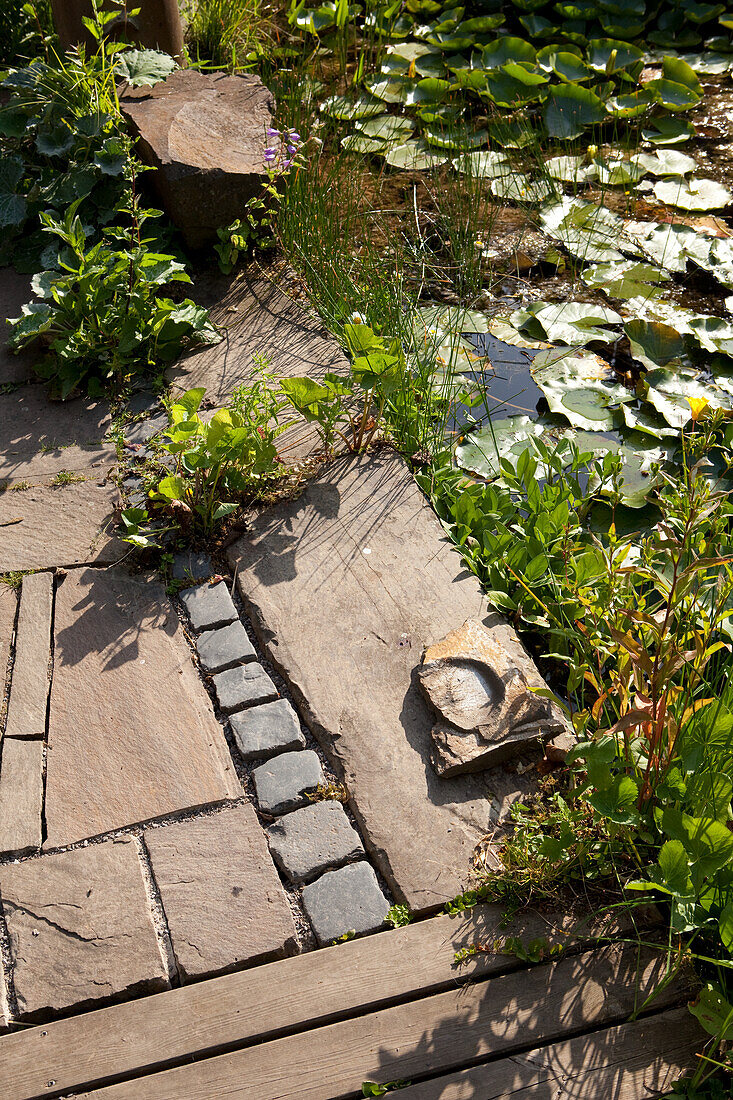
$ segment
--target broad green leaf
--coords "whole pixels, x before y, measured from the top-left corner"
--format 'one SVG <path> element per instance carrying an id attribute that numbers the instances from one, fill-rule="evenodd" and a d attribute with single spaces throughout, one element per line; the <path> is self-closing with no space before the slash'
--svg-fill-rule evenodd
<path id="1" fill-rule="evenodd" d="M 507 175 L 512 171 L 510 163 L 504 154 L 493 151 L 466 153 L 453 161 L 453 166 L 460 172 L 474 178 L 494 178 Z"/>
<path id="2" fill-rule="evenodd" d="M 682 843 L 678 840 L 668 840 L 663 844 L 658 857 L 658 865 L 662 883 L 666 886 L 670 893 L 685 896 L 689 891 L 689 858 Z"/>
<path id="3" fill-rule="evenodd" d="M 497 69 L 509 62 L 518 62 L 522 61 L 531 64 L 535 63 L 537 55 L 533 45 L 518 37 L 506 36 L 498 38 L 484 46 L 482 56 L 482 62 L 485 69 Z"/>
<path id="4" fill-rule="evenodd" d="M 587 285 L 597 287 L 610 297 L 620 299 L 628 299 L 639 295 L 648 296 L 656 296 L 663 292 L 660 284 L 669 281 L 670 277 L 669 273 L 659 268 L 647 264 L 630 261 L 625 261 L 618 263 L 610 263 L 598 264 L 585 269 L 582 274 L 583 280 Z"/>
<path id="5" fill-rule="evenodd" d="M 695 128 L 688 120 L 684 119 L 663 116 L 653 119 L 642 131 L 642 136 L 644 140 L 656 145 L 675 144 L 686 141 L 695 135 Z"/>
<path id="6" fill-rule="evenodd" d="M 381 100 L 370 95 L 360 94 L 355 97 L 340 95 L 331 96 L 320 105 L 320 111 L 331 117 L 343 120 L 352 120 L 372 117 L 376 115 L 381 115 L 384 111 L 384 105 Z"/>
<path id="7" fill-rule="evenodd" d="M 651 154 L 647 153 L 639 154 L 631 158 L 632 162 L 637 163 L 651 174 L 658 177 L 669 176 L 684 176 L 695 171 L 696 163 L 693 158 L 673 149 L 660 149 Z"/>
<path id="8" fill-rule="evenodd" d="M 392 142 L 404 141 L 415 128 L 415 124 L 412 119 L 384 114 L 377 116 L 359 124 L 359 131 L 370 138 L 376 138 L 383 141 Z"/>
<path id="9" fill-rule="evenodd" d="M 530 439 L 542 437 L 550 438 L 553 431 L 557 434 L 557 426 L 555 422 L 546 418 L 531 418 L 525 415 L 520 415 L 494 420 L 489 426 L 468 435 L 460 441 L 455 451 L 455 463 L 463 470 L 484 480 L 490 480 L 500 476 L 499 460 L 505 457 L 516 462 L 530 447 Z"/>
<path id="10" fill-rule="evenodd" d="M 416 171 L 430 169 L 445 163 L 446 158 L 445 154 L 437 154 L 425 143 L 421 141 L 410 141 L 399 145 L 393 146 L 385 153 L 385 161 L 393 167 L 399 169 Z"/>
<path id="11" fill-rule="evenodd" d="M 719 209 L 727 206 L 733 197 L 730 191 L 722 184 L 710 179 L 690 179 L 672 178 L 658 181 L 654 186 L 654 194 L 660 201 L 684 210 L 701 211 Z"/>
<path id="12" fill-rule="evenodd" d="M 574 156 L 567 156 L 559 155 L 551 158 L 544 162 L 543 171 L 548 173 L 552 178 L 570 183 L 585 183 L 590 177 L 590 171 L 591 167 L 587 162 L 585 157 L 580 155 Z"/>
<path id="13" fill-rule="evenodd" d="M 597 356 L 581 349 L 572 348 L 565 351 L 554 349 L 537 352 L 530 371 L 536 383 L 544 393 L 551 411 L 562 415 L 576 427 L 592 431 L 609 431 L 623 422 L 620 408 L 623 403 L 631 400 L 633 395 L 618 383 L 608 364 Z"/>
<path id="14" fill-rule="evenodd" d="M 115 69 L 118 75 L 134 87 L 144 85 L 153 85 L 165 79 L 178 67 L 174 59 L 166 53 L 154 50 L 143 50 L 131 49 L 118 54 L 115 65 Z"/>
<path id="15" fill-rule="evenodd" d="M 380 154 L 384 153 L 387 143 L 383 140 L 366 136 L 362 133 L 354 133 L 346 136 L 341 139 L 341 147 L 348 152 L 363 154 Z"/>
<path id="16" fill-rule="evenodd" d="M 536 331 L 538 324 L 548 341 L 574 345 L 583 342 L 608 342 L 614 338 L 605 326 L 622 324 L 622 317 L 607 306 L 597 306 L 579 302 L 553 303 L 534 302 L 527 305 L 523 311 L 518 311 L 511 316 L 512 323 L 531 334 L 542 335 Z M 523 312 L 528 317 L 523 324 L 520 319 Z"/>
<path id="17" fill-rule="evenodd" d="M 646 390 L 646 398 L 670 425 L 680 429 L 692 419 L 692 402 L 702 401 L 714 408 L 733 410 L 733 397 L 714 384 L 701 372 L 690 367 L 675 366 L 668 368 L 661 367 L 648 371 L 644 378 Z"/>
<path id="18" fill-rule="evenodd" d="M 677 330 L 671 326 L 661 323 L 637 318 L 625 322 L 624 330 L 630 342 L 632 356 L 640 361 L 649 369 L 659 366 L 665 366 L 672 361 L 677 360 L 686 354 L 686 344 Z"/>
<path id="19" fill-rule="evenodd" d="M 690 1011 L 707 1033 L 715 1037 L 719 1041 L 730 1041 L 733 1037 L 733 1007 L 726 999 L 717 986 L 710 983 L 701 990 L 695 1001 L 690 1004 Z"/>
<path id="20" fill-rule="evenodd" d="M 683 111 L 691 109 L 699 102 L 700 96 L 690 88 L 667 79 L 659 78 L 650 81 L 641 87 L 652 95 L 658 104 L 670 111 Z"/>

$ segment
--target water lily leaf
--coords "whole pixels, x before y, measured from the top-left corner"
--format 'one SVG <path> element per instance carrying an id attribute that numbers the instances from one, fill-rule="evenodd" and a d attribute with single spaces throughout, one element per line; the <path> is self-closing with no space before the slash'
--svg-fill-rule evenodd
<path id="1" fill-rule="evenodd" d="M 671 272 L 685 272 L 689 257 L 704 267 L 708 262 L 711 246 L 710 240 L 687 226 L 662 224 L 651 222 L 626 222 L 625 233 L 637 243 L 648 257 Z"/>
<path id="2" fill-rule="evenodd" d="M 663 481 L 661 473 L 652 471 L 653 466 L 662 462 L 667 455 L 667 449 L 636 433 L 621 442 L 595 432 L 580 431 L 574 434 L 574 441 L 581 451 L 592 451 L 599 459 L 605 454 L 616 454 L 622 459 L 622 468 L 615 487 L 609 484 L 599 485 L 598 480 L 593 474 L 589 480 L 589 490 L 594 491 L 600 489 L 601 495 L 614 495 L 614 488 L 618 489 L 622 503 L 629 508 L 641 508 L 646 504 L 649 493 Z M 627 406 L 622 405 L 624 413 Z"/>
<path id="3" fill-rule="evenodd" d="M 641 71 L 643 63 L 643 51 L 630 43 L 613 39 L 593 39 L 588 42 L 587 56 L 589 65 L 597 71 L 609 76 L 622 70 L 630 70 L 633 74 L 635 70 Z"/>
<path id="4" fill-rule="evenodd" d="M 366 79 L 363 84 L 369 92 L 378 99 L 388 103 L 403 104 L 407 102 L 408 96 L 416 86 L 416 82 L 407 76 L 394 75 L 387 77 L 378 75 Z"/>
<path id="5" fill-rule="evenodd" d="M 522 71 L 523 75 L 521 78 L 504 69 L 498 69 L 487 73 L 485 96 L 498 106 L 502 107 L 515 108 L 526 105 L 535 100 L 542 98 L 545 94 L 546 77 L 539 83 L 532 83 L 523 78 L 526 72 L 518 67 L 513 72 Z"/>
<path id="6" fill-rule="evenodd" d="M 586 159 L 582 156 L 560 155 L 548 159 L 544 164 L 544 171 L 554 179 L 569 183 L 584 183 L 590 178 L 591 166 L 586 163 Z"/>
<path id="7" fill-rule="evenodd" d="M 711 179 L 697 179 L 693 177 L 688 180 L 677 178 L 661 180 L 654 185 L 654 194 L 662 202 L 682 209 L 698 211 L 720 209 L 728 205 L 733 197 L 725 186 Z"/>
<path id="8" fill-rule="evenodd" d="M 488 331 L 499 340 L 516 347 L 533 349 L 548 348 L 548 343 L 543 339 L 537 339 L 529 337 L 520 332 L 506 317 L 496 315 L 488 321 Z"/>
<path id="9" fill-rule="evenodd" d="M 539 39 L 554 35 L 555 31 L 555 24 L 544 17 L 531 13 L 526 15 L 520 16 L 520 21 L 532 38 Z"/>
<path id="10" fill-rule="evenodd" d="M 134 87 L 144 85 L 153 85 L 163 80 L 178 67 L 174 59 L 166 53 L 154 50 L 141 50 L 131 49 L 117 54 L 115 65 L 115 72 Z"/>
<path id="11" fill-rule="evenodd" d="M 387 143 L 381 139 L 369 137 L 361 133 L 357 133 L 348 135 L 341 139 L 340 143 L 343 149 L 349 152 L 367 155 L 374 154 L 384 154 Z"/>
<path id="12" fill-rule="evenodd" d="M 563 415 L 576 427 L 590 430 L 607 431 L 619 426 L 622 421 L 621 404 L 632 399 L 633 395 L 617 382 L 607 363 L 598 356 L 578 348 L 554 349 L 537 352 L 530 370 L 537 384 L 544 393 L 551 411 Z"/>
<path id="13" fill-rule="evenodd" d="M 690 326 L 694 335 L 702 347 L 711 352 L 719 351 L 727 355 L 733 355 L 733 322 L 714 316 L 702 315 L 691 319 Z"/>
<path id="14" fill-rule="evenodd" d="M 695 135 L 695 127 L 688 120 L 663 116 L 652 120 L 648 126 L 642 130 L 642 136 L 645 141 L 658 145 L 676 144 L 687 140 Z"/>
<path id="15" fill-rule="evenodd" d="M 503 199 L 508 199 L 518 203 L 540 204 L 556 192 L 550 181 L 539 179 L 533 181 L 521 173 L 513 172 L 512 173 L 499 175 L 492 179 L 491 190 L 496 197 Z"/>
<path id="16" fill-rule="evenodd" d="M 679 434 L 677 429 L 667 424 L 655 411 L 645 404 L 631 402 L 622 404 L 621 409 L 626 427 L 636 433 L 648 434 L 657 440 L 664 437 L 676 438 Z"/>
<path id="17" fill-rule="evenodd" d="M 517 62 L 522 61 L 533 65 L 536 61 L 537 55 L 533 45 L 518 37 L 507 36 L 494 40 L 483 47 L 482 56 L 482 64 L 484 69 L 496 69 L 512 61 Z"/>
<path id="18" fill-rule="evenodd" d="M 486 145 L 488 140 L 488 131 L 482 130 L 468 133 L 465 128 L 455 127 L 447 127 L 425 126 L 423 136 L 428 143 L 443 149 L 458 150 L 477 147 Z"/>
<path id="19" fill-rule="evenodd" d="M 658 367 L 644 375 L 646 398 L 670 425 L 680 429 L 691 420 L 692 408 L 690 401 L 704 401 L 712 408 L 729 410 L 733 409 L 733 397 L 712 382 L 701 372 L 686 366 L 676 366 L 672 368 Z"/>
<path id="20" fill-rule="evenodd" d="M 660 322 L 636 318 L 624 323 L 624 330 L 630 342 L 632 356 L 650 369 L 664 365 L 685 355 L 686 347 L 684 340 L 676 329 Z"/>
<path id="21" fill-rule="evenodd" d="M 652 94 L 657 103 L 669 111 L 683 111 L 693 108 L 700 100 L 701 96 L 686 86 L 661 77 L 643 84 L 643 88 Z"/>
<path id="22" fill-rule="evenodd" d="M 427 144 L 420 141 L 410 141 L 391 147 L 385 154 L 385 161 L 393 167 L 398 169 L 418 171 L 433 168 L 445 163 L 447 157 L 442 154 L 436 154 Z"/>
<path id="23" fill-rule="evenodd" d="M 608 343 L 613 337 L 605 326 L 621 324 L 622 319 L 620 315 L 608 307 L 576 302 L 552 303 L 534 302 L 512 314 L 511 319 L 516 326 L 532 335 L 543 336 L 551 342 L 560 342 L 571 345 L 594 342 Z M 528 319 L 522 324 L 520 319 L 523 313 Z"/>
<path id="24" fill-rule="evenodd" d="M 606 161 L 596 160 L 589 168 L 589 177 L 596 179 L 605 186 L 625 186 L 636 183 L 646 174 L 646 170 L 641 166 L 631 161 L 624 160 L 620 158 L 610 158 Z"/>
<path id="25" fill-rule="evenodd" d="M 490 317 L 482 311 L 453 306 L 425 306 L 419 310 L 414 322 L 414 328 L 422 342 L 428 336 L 442 343 L 445 337 L 452 334 L 469 333 L 477 334 L 489 332 Z"/>
<path id="26" fill-rule="evenodd" d="M 370 138 L 374 138 L 389 142 L 404 140 L 414 129 L 415 125 L 414 121 L 406 117 L 399 117 L 383 114 L 369 119 L 364 122 L 358 124 L 360 132 Z"/>
<path id="27" fill-rule="evenodd" d="M 451 86 L 449 81 L 435 78 L 426 78 L 419 81 L 407 94 L 405 101 L 408 105 L 424 103 L 434 104 L 443 102 L 449 94 Z"/>
<path id="28" fill-rule="evenodd" d="M 665 79 L 687 88 L 699 98 L 702 98 L 702 87 L 696 74 L 689 64 L 680 57 L 666 55 L 663 60 L 663 74 Z"/>
<path id="29" fill-rule="evenodd" d="M 624 316 L 628 318 L 660 322 L 674 329 L 681 335 L 695 335 L 691 326 L 691 321 L 698 316 L 697 312 L 682 307 L 669 300 L 641 297 L 628 300 L 623 309 Z"/>
<path id="30" fill-rule="evenodd" d="M 467 153 L 457 158 L 452 162 L 454 167 L 460 172 L 475 178 L 493 178 L 509 174 L 512 170 L 511 165 L 503 154 L 491 150 L 487 151 Z"/>
<path id="31" fill-rule="evenodd" d="M 359 94 L 355 97 L 336 95 L 329 97 L 321 105 L 319 110 L 330 117 L 342 120 L 353 120 L 371 117 L 382 114 L 385 106 L 381 100 L 370 95 Z"/>
<path id="32" fill-rule="evenodd" d="M 606 105 L 609 113 L 618 118 L 631 118 L 645 113 L 654 101 L 654 95 L 641 89 L 631 93 L 613 96 L 606 100 Z"/>
<path id="33" fill-rule="evenodd" d="M 545 109 L 545 123 L 550 136 L 568 140 L 579 137 L 587 128 L 603 121 L 607 114 L 603 101 L 589 89 L 571 85 L 565 85 L 560 88 L 551 89 Z"/>
<path id="34" fill-rule="evenodd" d="M 476 42 L 476 36 L 473 34 L 463 34 L 457 30 L 452 34 L 436 33 L 426 35 L 426 41 L 438 47 L 445 53 L 466 51 L 470 49 Z M 498 16 L 498 21 L 497 26 L 504 22 L 504 16 Z"/>
<path id="35" fill-rule="evenodd" d="M 552 70 L 563 82 L 574 83 L 580 83 L 590 80 L 594 75 L 592 70 L 577 56 L 573 53 L 562 51 L 554 55 Z"/>
<path id="36" fill-rule="evenodd" d="M 500 475 L 499 459 L 506 458 L 515 461 L 530 447 L 531 438 L 550 437 L 553 431 L 556 437 L 559 429 L 553 419 L 540 417 L 532 419 L 524 414 L 493 420 L 490 425 L 468 435 L 456 447 L 454 458 L 457 465 L 466 472 L 485 480 L 492 480 Z"/>
<path id="37" fill-rule="evenodd" d="M 481 16 L 462 21 L 457 28 L 461 33 L 476 34 L 487 34 L 494 30 L 503 24 L 505 20 L 503 15 L 496 14 Z"/>
<path id="38" fill-rule="evenodd" d="M 603 263 L 587 268 L 582 274 L 583 281 L 590 286 L 597 287 L 610 297 L 623 300 L 639 296 L 657 296 L 663 292 L 659 284 L 669 281 L 670 277 L 669 273 L 659 268 L 647 264 L 630 261 L 624 261 L 619 263 Z"/>
<path id="39" fill-rule="evenodd" d="M 540 214 L 540 220 L 544 229 L 557 240 L 572 254 L 586 262 L 601 262 L 620 261 L 624 258 L 616 245 L 624 238 L 624 224 L 620 218 L 604 207 L 567 197 L 545 207 Z M 624 241 L 624 247 L 633 248 L 633 243 Z"/>
<path id="40" fill-rule="evenodd" d="M 660 177 L 667 176 L 684 176 L 696 169 L 696 163 L 694 159 L 674 149 L 660 149 L 652 153 L 642 153 L 631 158 L 632 162 L 637 163 L 652 175 Z"/>
<path id="41" fill-rule="evenodd" d="M 720 75 L 730 70 L 733 65 L 733 57 L 725 54 L 705 51 L 705 52 L 685 54 L 684 60 L 697 74 L 710 75 Z"/>

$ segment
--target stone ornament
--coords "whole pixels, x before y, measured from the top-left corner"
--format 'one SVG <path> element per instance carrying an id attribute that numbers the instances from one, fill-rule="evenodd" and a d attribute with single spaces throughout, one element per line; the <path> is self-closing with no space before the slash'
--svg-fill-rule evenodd
<path id="1" fill-rule="evenodd" d="M 566 723 L 558 704 L 536 693 L 548 687 L 512 630 L 503 621 L 489 630 L 478 620 L 467 620 L 461 627 L 426 649 L 417 672 L 422 690 L 439 717 L 432 730 L 432 764 L 439 777 L 448 777 L 489 768 L 528 748 L 567 732 Z"/>

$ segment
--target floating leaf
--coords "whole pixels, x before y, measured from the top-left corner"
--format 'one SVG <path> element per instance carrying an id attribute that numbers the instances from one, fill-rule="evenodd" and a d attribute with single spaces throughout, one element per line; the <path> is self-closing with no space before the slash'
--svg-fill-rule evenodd
<path id="1" fill-rule="evenodd" d="M 115 70 L 119 76 L 133 86 L 153 85 L 167 78 L 178 66 L 174 59 L 166 53 L 154 50 L 141 50 L 131 49 L 117 54 Z"/>
<path id="2" fill-rule="evenodd" d="M 590 477 L 589 488 L 592 492 L 601 488 L 601 495 L 614 495 L 617 489 L 624 506 L 632 508 L 641 508 L 646 504 L 649 493 L 662 482 L 661 474 L 651 472 L 652 465 L 660 463 L 666 456 L 666 450 L 657 443 L 635 433 L 621 442 L 596 433 L 580 431 L 574 435 L 575 442 L 581 451 L 591 451 L 599 458 L 606 454 L 614 454 L 622 459 L 622 468 L 614 486 L 606 483 L 601 487 L 595 477 Z M 625 414 L 627 405 L 620 406 Z"/>
<path id="3" fill-rule="evenodd" d="M 493 479 L 500 475 L 499 459 L 504 458 L 515 461 L 530 447 L 531 438 L 550 437 L 552 432 L 558 434 L 557 423 L 547 418 L 530 418 L 524 414 L 493 420 L 490 425 L 468 435 L 456 448 L 454 457 L 457 465 L 465 471 L 485 480 Z"/>
<path id="4" fill-rule="evenodd" d="M 669 180 L 660 180 L 654 186 L 654 194 L 661 201 L 681 209 L 697 211 L 719 209 L 728 205 L 733 197 L 726 187 L 712 179 L 688 179 L 674 178 Z"/>
<path id="5" fill-rule="evenodd" d="M 638 164 L 651 174 L 655 176 L 684 176 L 696 169 L 696 163 L 693 158 L 673 149 L 662 149 L 650 154 L 646 153 L 638 154 L 630 159 Z"/>
<path id="6" fill-rule="evenodd" d="M 728 410 L 733 409 L 733 397 L 712 382 L 702 373 L 691 367 L 677 366 L 673 369 L 662 367 L 655 368 L 645 375 L 646 398 L 671 426 L 680 429 L 693 418 L 690 400 L 704 400 L 713 408 Z"/>
<path id="7" fill-rule="evenodd" d="M 387 77 L 379 76 L 367 78 L 363 84 L 371 95 L 384 102 L 399 104 L 406 104 L 408 96 L 416 86 L 416 81 L 404 76 L 395 75 Z M 352 115 L 348 117 L 358 117 Z"/>
<path id="8" fill-rule="evenodd" d="M 587 128 L 603 121 L 607 114 L 605 107 L 601 99 L 588 89 L 572 85 L 551 89 L 545 111 L 545 123 L 548 131 L 551 136 L 568 140 L 579 137 Z"/>
<path id="9" fill-rule="evenodd" d="M 348 152 L 358 153 L 366 155 L 373 154 L 380 154 L 384 153 L 387 143 L 381 139 L 373 138 L 367 136 L 361 133 L 357 133 L 348 135 L 341 139 L 341 147 Z"/>
<path id="10" fill-rule="evenodd" d="M 330 117 L 342 120 L 351 120 L 371 117 L 382 114 L 384 110 L 383 102 L 373 96 L 360 94 L 355 97 L 335 95 L 325 100 L 319 109 Z"/>
<path id="11" fill-rule="evenodd" d="M 482 67 L 487 70 L 499 68 L 509 62 L 526 62 L 533 65 L 537 57 L 534 47 L 524 40 L 517 37 L 508 36 L 498 38 L 484 46 L 482 53 Z"/>
<path id="12" fill-rule="evenodd" d="M 645 141 L 658 145 L 676 144 L 687 140 L 695 135 L 695 128 L 688 120 L 662 116 L 652 120 L 647 129 L 642 129 L 642 136 Z"/>
<path id="13" fill-rule="evenodd" d="M 440 148 L 458 150 L 486 145 L 488 138 L 488 132 L 484 130 L 469 133 L 465 128 L 445 126 L 441 127 L 431 126 L 426 126 L 423 131 L 423 136 L 427 142 Z"/>
<path id="14" fill-rule="evenodd" d="M 518 203 L 539 204 L 555 193 L 555 189 L 550 182 L 541 179 L 533 181 L 520 173 L 514 172 L 510 174 L 505 174 L 495 177 L 491 184 L 491 190 L 494 195 L 499 198 L 512 200 Z"/>
<path id="15" fill-rule="evenodd" d="M 608 76 L 623 70 L 640 71 L 643 63 L 643 51 L 630 43 L 613 39 L 594 39 L 588 42 L 588 48 L 587 52 L 588 62 L 595 70 Z"/>
<path id="16" fill-rule="evenodd" d="M 490 151 L 467 153 L 456 159 L 452 162 L 455 168 L 460 172 L 476 178 L 493 178 L 508 174 L 512 171 L 511 166 L 505 155 L 494 151 Z"/>
<path id="17" fill-rule="evenodd" d="M 650 369 L 656 366 L 663 366 L 686 355 L 686 346 L 684 340 L 676 329 L 660 322 L 650 321 L 636 318 L 625 323 L 624 330 L 630 342 L 632 356 Z"/>
<path id="18" fill-rule="evenodd" d="M 554 237 L 572 254 L 586 262 L 600 262 L 621 261 L 623 257 L 617 246 L 624 239 L 624 222 L 605 207 L 583 202 L 575 198 L 564 198 L 558 202 L 549 205 L 541 211 L 540 220 L 545 231 Z M 630 241 L 624 241 L 624 247 L 632 247 Z"/>
<path id="19" fill-rule="evenodd" d="M 365 122 L 359 124 L 360 131 L 368 137 L 390 142 L 403 140 L 414 130 L 415 124 L 411 119 L 383 114 L 369 119 Z"/>
<path id="20" fill-rule="evenodd" d="M 624 261 L 619 263 L 606 263 L 596 265 L 585 270 L 582 274 L 583 280 L 587 285 L 597 287 L 610 297 L 621 299 L 626 299 L 638 296 L 655 296 L 663 293 L 658 284 L 669 281 L 670 275 L 665 271 L 647 264 Z"/>
<path id="21" fill-rule="evenodd" d="M 385 161 L 395 168 L 407 170 L 424 170 L 436 167 L 444 163 L 447 157 L 435 153 L 429 146 L 420 141 L 410 141 L 399 145 L 393 146 L 385 153 Z"/>
<path id="22" fill-rule="evenodd" d="M 591 430 L 607 431 L 619 426 L 622 420 L 620 405 L 632 399 L 633 395 L 615 380 L 615 376 L 606 362 L 599 357 L 587 351 L 572 348 L 567 350 L 553 349 L 537 352 L 530 369 L 537 384 L 544 393 L 551 411 L 562 414 L 576 427 Z"/>
<path id="23" fill-rule="evenodd" d="M 582 156 L 554 156 L 544 162 L 543 170 L 553 178 L 564 182 L 573 183 L 585 182 L 590 178 L 591 166 L 586 163 L 586 158 Z"/>
<path id="24" fill-rule="evenodd" d="M 656 102 L 669 111 L 682 111 L 690 109 L 699 102 L 700 96 L 688 87 L 663 78 L 659 78 L 648 82 L 642 87 L 653 95 Z"/>

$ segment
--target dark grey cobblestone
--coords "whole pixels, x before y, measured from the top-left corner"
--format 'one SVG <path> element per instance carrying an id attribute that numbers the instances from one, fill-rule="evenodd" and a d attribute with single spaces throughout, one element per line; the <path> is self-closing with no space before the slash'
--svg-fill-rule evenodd
<path id="1" fill-rule="evenodd" d="M 359 835 L 351 824 L 341 804 L 336 801 L 319 801 L 282 817 L 266 829 L 267 839 L 272 853 L 278 866 L 292 882 L 308 881 L 326 870 L 335 868 L 360 856 L 364 857 L 364 851 Z"/>
<path id="2" fill-rule="evenodd" d="M 303 903 L 319 944 L 323 946 L 352 930 L 358 935 L 376 931 L 385 926 L 389 903 L 381 889 L 374 870 L 365 860 L 326 873 L 314 882 L 304 887 L 302 894 Z"/>
<path id="3" fill-rule="evenodd" d="M 241 622 L 236 622 L 227 626 L 204 632 L 197 638 L 197 647 L 202 667 L 208 673 L 218 673 L 239 663 L 256 659 L 256 653 Z"/>
<path id="4" fill-rule="evenodd" d="M 250 663 L 226 670 L 214 676 L 213 681 L 220 707 L 227 714 L 261 703 L 276 699 L 278 694 L 275 685 L 259 663 L 250 661 Z"/>
<path id="5" fill-rule="evenodd" d="M 289 702 L 283 698 L 231 715 L 230 721 L 237 746 L 244 760 L 248 762 L 260 758 L 271 756 L 281 752 L 305 748 L 306 744 L 297 716 Z"/>
<path id="6" fill-rule="evenodd" d="M 204 580 L 212 576 L 214 569 L 210 555 L 206 553 L 183 552 L 175 555 L 172 568 L 172 578 L 178 580 Z"/>
<path id="7" fill-rule="evenodd" d="M 279 755 L 254 769 L 252 774 L 260 810 L 270 814 L 280 814 L 296 808 L 305 802 L 305 791 L 314 789 L 324 781 L 324 776 L 317 754 L 310 749 L 297 752 L 287 752 Z"/>
<path id="8" fill-rule="evenodd" d="M 203 584 L 181 591 L 180 597 L 190 618 L 193 629 L 197 632 L 224 626 L 237 621 L 238 615 L 225 582 L 221 581 L 214 585 Z"/>

